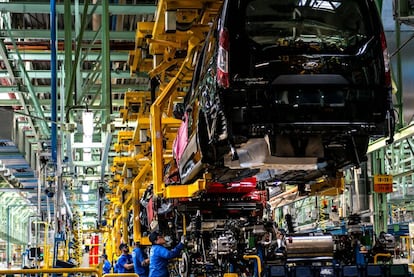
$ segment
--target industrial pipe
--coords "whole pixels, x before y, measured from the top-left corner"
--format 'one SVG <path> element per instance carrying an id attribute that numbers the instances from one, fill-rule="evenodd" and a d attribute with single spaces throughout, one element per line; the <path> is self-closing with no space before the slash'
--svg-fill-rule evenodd
<path id="1" fill-rule="evenodd" d="M 52 160 L 55 165 L 57 161 L 57 126 L 56 122 L 57 118 L 57 60 L 56 62 L 57 56 L 56 31 L 57 28 L 56 23 L 56 4 L 55 0 L 50 0 L 50 8 L 51 14 L 50 18 L 51 32 L 51 39 L 50 43 L 51 51 L 51 142 Z"/>

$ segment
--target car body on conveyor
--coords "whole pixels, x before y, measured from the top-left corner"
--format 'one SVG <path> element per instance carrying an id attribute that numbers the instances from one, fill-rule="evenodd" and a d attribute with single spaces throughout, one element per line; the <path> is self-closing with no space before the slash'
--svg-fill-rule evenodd
<path id="1" fill-rule="evenodd" d="M 224 183 L 254 175 L 261 179 L 300 183 L 312 180 L 323 175 L 333 174 L 346 166 L 357 165 L 366 158 L 366 152 L 370 138 L 388 136 L 392 139 L 394 120 L 391 91 L 391 78 L 386 43 L 381 20 L 374 2 L 370 0 L 301 1 L 239 0 L 226 0 L 199 54 L 191 86 L 184 103 L 176 113 L 184 120 L 175 141 L 174 156 L 182 183 L 189 183 L 208 171 L 215 181 Z"/>

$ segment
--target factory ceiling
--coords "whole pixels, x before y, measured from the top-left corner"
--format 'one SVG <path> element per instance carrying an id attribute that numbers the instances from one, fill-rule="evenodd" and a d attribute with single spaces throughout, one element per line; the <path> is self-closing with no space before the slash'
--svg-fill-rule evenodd
<path id="1" fill-rule="evenodd" d="M 154 21 L 156 5 L 153 1 L 121 1 L 114 4 L 107 1 L 60 1 L 56 2 L 36 1 L 17 1 L 1 2 L 0 17 L 0 115 L 2 119 L 0 134 L 0 173 L 4 180 L 1 184 L 0 194 L 16 193 L 29 200 L 28 209 L 33 210 L 36 205 L 41 217 L 54 215 L 53 206 L 46 204 L 53 200 L 69 207 L 79 207 L 85 215 L 92 214 L 91 221 L 96 220 L 96 201 L 98 188 L 105 188 L 111 172 L 110 167 L 114 155 L 113 146 L 113 135 L 126 124 L 118 120 L 125 93 L 132 90 L 149 90 L 147 74 L 131 74 L 129 63 L 129 53 L 134 50 L 137 22 Z M 62 197 L 55 197 L 54 193 L 61 187 L 63 193 Z"/>

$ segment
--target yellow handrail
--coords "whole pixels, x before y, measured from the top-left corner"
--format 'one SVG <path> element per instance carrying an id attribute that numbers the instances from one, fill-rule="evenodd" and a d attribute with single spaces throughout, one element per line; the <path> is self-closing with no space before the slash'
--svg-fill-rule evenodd
<path id="1" fill-rule="evenodd" d="M 139 277 L 139 275 L 135 273 L 108 273 L 101 276 L 104 277 L 116 277 L 120 276 L 125 277 Z"/>
<path id="2" fill-rule="evenodd" d="M 374 264 L 377 264 L 377 261 L 378 257 L 383 257 L 390 258 L 391 256 L 391 254 L 387 253 L 379 253 L 375 255 L 374 258 Z"/>
<path id="3" fill-rule="evenodd" d="M 97 277 L 101 277 L 102 276 L 101 272 L 99 268 L 93 267 L 95 268 L 54 268 L 40 269 L 42 268 L 34 269 L 0 269 L 0 275 L 11 274 L 29 274 L 48 273 L 91 273 L 96 274 Z"/>
<path id="4" fill-rule="evenodd" d="M 248 259 L 256 259 L 257 264 L 258 276 L 261 276 L 262 270 L 262 266 L 260 257 L 257 255 L 244 255 L 243 258 L 247 260 Z"/>

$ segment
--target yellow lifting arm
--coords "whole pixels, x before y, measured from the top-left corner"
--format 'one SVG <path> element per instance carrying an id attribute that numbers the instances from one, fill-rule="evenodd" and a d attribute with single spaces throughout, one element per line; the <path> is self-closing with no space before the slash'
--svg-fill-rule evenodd
<path id="1" fill-rule="evenodd" d="M 163 108 L 171 96 L 182 79 L 188 74 L 192 74 L 193 70 L 193 55 L 198 48 L 202 40 L 198 36 L 193 36 L 189 41 L 187 56 L 184 63 L 181 66 L 176 76 L 172 79 L 161 93 L 151 107 L 151 116 L 150 118 L 151 128 L 152 150 L 154 194 L 158 195 L 162 195 L 164 190 L 163 181 L 163 142 L 163 138 L 161 122 Z"/>
<path id="2" fill-rule="evenodd" d="M 334 196 L 342 194 L 345 188 L 345 182 L 343 174 L 340 172 L 338 172 L 336 177 L 327 177 L 317 181 L 316 183 L 311 185 L 311 191 L 310 195 L 329 196 Z"/>
<path id="3" fill-rule="evenodd" d="M 132 183 L 132 207 L 134 216 L 138 216 L 140 213 L 140 205 L 139 201 L 141 196 L 141 191 L 145 191 L 145 189 L 148 184 L 149 180 L 147 180 L 148 176 L 151 172 L 151 163 L 149 162 L 143 166 L 138 174 L 134 179 Z M 133 219 L 133 236 L 134 242 L 139 241 L 143 246 L 143 238 L 141 238 L 141 226 L 138 219 Z"/>

